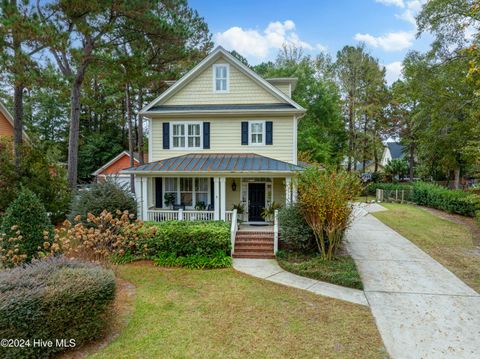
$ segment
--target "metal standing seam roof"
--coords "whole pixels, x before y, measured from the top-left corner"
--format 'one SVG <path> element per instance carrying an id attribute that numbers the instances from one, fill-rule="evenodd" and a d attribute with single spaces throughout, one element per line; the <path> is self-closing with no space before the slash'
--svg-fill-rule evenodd
<path id="1" fill-rule="evenodd" d="M 255 154 L 188 154 L 184 155 L 165 159 L 149 163 L 136 167 L 128 168 L 122 171 L 137 172 L 230 172 L 237 172 L 252 171 L 259 172 L 266 171 L 291 172 L 301 170 L 302 166 L 292 164 L 282 161 Z"/>
<path id="2" fill-rule="evenodd" d="M 226 104 L 192 105 L 160 105 L 151 107 L 147 112 L 152 112 L 191 111 L 214 111 L 237 110 L 287 110 L 296 109 L 293 105 L 286 103 L 272 103 L 268 104 Z"/>

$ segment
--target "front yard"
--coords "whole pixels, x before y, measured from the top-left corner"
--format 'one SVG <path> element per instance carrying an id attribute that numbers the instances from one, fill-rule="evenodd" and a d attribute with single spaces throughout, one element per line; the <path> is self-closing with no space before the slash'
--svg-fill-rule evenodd
<path id="1" fill-rule="evenodd" d="M 480 291 L 480 249 L 475 244 L 471 230 L 463 224 L 456 223 L 439 217 L 420 207 L 412 205 L 387 203 L 381 204 L 390 210 L 388 211 L 373 213 L 374 216 L 407 238 L 455 274 L 466 283 L 479 293 Z"/>
<path id="2" fill-rule="evenodd" d="M 137 286 L 134 313 L 128 325 L 122 332 L 118 339 L 92 357 L 95 358 L 290 358 L 384 358 L 386 354 L 372 317 L 368 308 L 320 296 L 260 280 L 238 273 L 231 269 L 201 271 L 180 269 L 167 269 L 152 266 L 149 262 L 138 262 L 119 267 L 119 276 Z"/>

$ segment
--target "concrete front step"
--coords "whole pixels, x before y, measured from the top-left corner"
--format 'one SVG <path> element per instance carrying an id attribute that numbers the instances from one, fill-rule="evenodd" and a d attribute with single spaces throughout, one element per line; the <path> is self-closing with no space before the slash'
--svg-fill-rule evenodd
<path id="1" fill-rule="evenodd" d="M 275 259 L 275 257 L 273 254 L 253 253 L 245 253 L 239 252 L 241 253 L 234 252 L 233 257 L 236 258 L 241 258 L 260 259 Z"/>

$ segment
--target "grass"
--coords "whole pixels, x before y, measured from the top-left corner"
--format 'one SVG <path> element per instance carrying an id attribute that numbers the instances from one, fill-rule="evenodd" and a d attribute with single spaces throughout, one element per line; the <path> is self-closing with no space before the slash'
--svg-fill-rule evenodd
<path id="1" fill-rule="evenodd" d="M 95 358 L 297 358 L 382 358 L 387 356 L 368 308 L 264 281 L 236 272 L 232 269 L 206 270 L 167 269 L 152 266 L 144 261 L 121 266 L 118 275 L 136 285 L 136 299 L 134 313 L 127 327 L 115 341 L 92 357 Z"/>
<path id="2" fill-rule="evenodd" d="M 352 258 L 348 256 L 343 256 L 335 258 L 335 260 L 331 261 L 322 260 L 318 255 L 311 255 L 285 254 L 285 256 L 278 258 L 278 262 L 281 267 L 287 271 L 303 276 L 343 286 L 360 289 L 363 289 L 363 285 L 355 264 Z"/>
<path id="3" fill-rule="evenodd" d="M 382 203 L 389 211 L 373 213 L 374 216 L 404 236 L 458 276 L 462 280 L 478 292 L 480 292 L 480 254 L 473 243 L 471 231 L 465 225 L 456 223 L 437 217 L 421 207 L 403 204 Z"/>

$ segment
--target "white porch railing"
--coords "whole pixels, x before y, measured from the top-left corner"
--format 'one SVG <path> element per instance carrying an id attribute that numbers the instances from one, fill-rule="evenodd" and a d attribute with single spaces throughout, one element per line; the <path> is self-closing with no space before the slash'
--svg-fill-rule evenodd
<path id="1" fill-rule="evenodd" d="M 238 227 L 237 222 L 237 211 L 235 208 L 232 212 L 231 210 L 231 255 L 233 256 L 235 245 L 235 240 Z"/>
<path id="2" fill-rule="evenodd" d="M 274 252 L 275 256 L 278 250 L 279 229 L 278 211 L 279 210 L 275 210 L 274 213 Z"/>
<path id="3" fill-rule="evenodd" d="M 183 209 L 176 210 L 160 209 L 156 210 L 150 209 L 152 210 L 147 210 L 147 221 L 161 222 L 162 221 L 172 221 L 176 220 L 183 221 L 214 221 L 214 211 L 198 210 L 181 210 Z M 225 217 L 227 222 L 231 222 L 233 215 L 233 211 L 225 211 Z"/>

